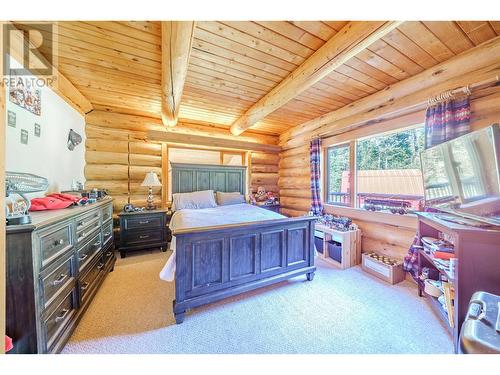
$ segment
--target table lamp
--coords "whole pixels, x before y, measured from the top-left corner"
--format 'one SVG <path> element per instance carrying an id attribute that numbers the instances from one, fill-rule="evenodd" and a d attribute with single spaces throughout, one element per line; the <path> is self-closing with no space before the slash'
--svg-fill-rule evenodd
<path id="1" fill-rule="evenodd" d="M 153 196 L 152 187 L 161 187 L 162 185 L 158 178 L 157 174 L 151 171 L 147 173 L 144 180 L 140 186 L 149 187 L 149 191 L 147 199 L 147 205 L 146 209 L 148 210 L 152 210 L 156 208 L 154 204 L 153 203 L 154 201 Z"/>

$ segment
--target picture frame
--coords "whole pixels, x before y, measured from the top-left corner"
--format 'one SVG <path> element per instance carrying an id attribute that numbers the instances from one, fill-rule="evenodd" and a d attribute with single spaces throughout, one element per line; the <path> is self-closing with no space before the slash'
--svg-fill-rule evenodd
<path id="1" fill-rule="evenodd" d="M 34 135 L 38 137 L 42 136 L 41 135 L 41 125 L 37 123 L 35 123 L 34 126 Z"/>
<path id="2" fill-rule="evenodd" d="M 8 110 L 7 112 L 8 114 L 8 126 L 15 128 L 16 126 L 16 113 L 12 111 Z"/>
<path id="3" fill-rule="evenodd" d="M 21 129 L 21 134 L 20 141 L 21 139 L 21 144 L 28 144 L 28 134 L 29 134 L 27 130 L 23 129 Z"/>

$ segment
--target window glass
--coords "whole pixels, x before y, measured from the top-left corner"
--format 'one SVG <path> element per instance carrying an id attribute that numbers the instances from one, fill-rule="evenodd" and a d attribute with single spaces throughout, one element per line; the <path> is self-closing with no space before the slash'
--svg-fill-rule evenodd
<path id="1" fill-rule="evenodd" d="M 373 211 L 389 211 L 393 213 L 405 213 L 420 210 L 423 202 L 423 184 L 420 163 L 420 152 L 424 150 L 424 126 L 363 139 L 356 142 L 356 181 L 357 193 L 356 206 Z"/>
<path id="2" fill-rule="evenodd" d="M 342 145 L 340 146 L 334 146 L 327 149 L 327 192 L 326 200 L 328 204 L 348 206 L 350 205 L 350 170 L 349 166 L 350 154 L 350 150 L 349 145 Z"/>

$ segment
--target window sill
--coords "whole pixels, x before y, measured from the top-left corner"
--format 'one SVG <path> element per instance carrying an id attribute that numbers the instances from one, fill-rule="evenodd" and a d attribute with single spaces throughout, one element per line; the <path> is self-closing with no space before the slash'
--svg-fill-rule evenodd
<path id="1" fill-rule="evenodd" d="M 416 214 L 408 214 L 402 215 L 385 212 L 375 212 L 369 211 L 359 208 L 355 208 L 328 204 L 324 204 L 324 210 L 326 213 L 339 215 L 348 217 L 354 220 L 359 220 L 384 224 L 391 225 L 408 229 L 416 230 L 418 221 Z"/>

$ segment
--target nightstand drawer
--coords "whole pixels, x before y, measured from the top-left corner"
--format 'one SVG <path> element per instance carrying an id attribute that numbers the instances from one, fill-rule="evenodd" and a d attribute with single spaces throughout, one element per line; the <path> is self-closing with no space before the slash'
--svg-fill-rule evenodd
<path id="1" fill-rule="evenodd" d="M 61 255 L 72 248 L 71 231 L 71 225 L 69 223 L 61 227 L 50 228 L 43 231 L 40 235 L 40 248 L 42 267 L 43 268 Z"/>
<path id="2" fill-rule="evenodd" d="M 124 218 L 124 226 L 126 230 L 139 229 L 145 229 L 160 228 L 162 225 L 162 216 L 150 216 L 146 217 L 142 217 Z"/>
<path id="3" fill-rule="evenodd" d="M 125 246 L 134 246 L 141 245 L 153 242 L 161 242 L 163 239 L 163 232 L 158 230 L 154 231 L 129 231 L 125 233 L 124 238 Z"/>

